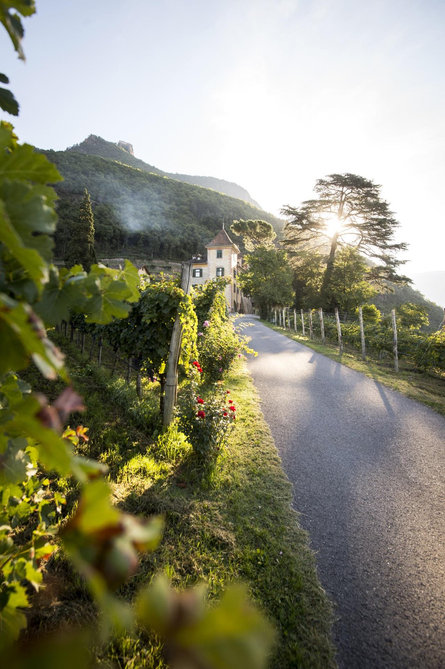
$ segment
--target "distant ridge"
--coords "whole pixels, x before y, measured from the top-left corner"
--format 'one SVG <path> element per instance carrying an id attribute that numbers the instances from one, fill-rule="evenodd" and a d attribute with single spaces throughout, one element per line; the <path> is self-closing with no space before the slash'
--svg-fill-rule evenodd
<path id="1" fill-rule="evenodd" d="M 91 136 L 81 146 L 62 151 L 42 151 L 58 168 L 64 180 L 54 186 L 59 197 L 57 207 L 59 220 L 55 237 L 55 252 L 57 259 L 63 259 L 71 243 L 72 223 L 77 218 L 85 187 L 89 190 L 95 219 L 95 245 L 98 258 L 120 257 L 169 260 L 186 260 L 205 251 L 205 245 L 214 238 L 223 225 L 229 226 L 233 220 L 248 219 L 261 219 L 270 222 L 277 234 L 281 235 L 284 221 L 246 201 L 209 188 L 181 181 L 134 157 L 126 150 L 95 136 Z"/>
<path id="2" fill-rule="evenodd" d="M 247 202 L 260 209 L 260 205 L 251 197 L 247 190 L 235 183 L 209 176 L 188 175 L 176 173 L 169 173 L 161 170 L 135 157 L 133 146 L 128 142 L 120 140 L 116 143 L 108 141 L 99 136 L 92 134 L 80 143 L 67 148 L 66 150 L 84 154 L 97 156 L 118 161 L 129 166 L 138 168 L 145 171 L 174 179 L 183 182 L 211 189 L 216 191 Z"/>

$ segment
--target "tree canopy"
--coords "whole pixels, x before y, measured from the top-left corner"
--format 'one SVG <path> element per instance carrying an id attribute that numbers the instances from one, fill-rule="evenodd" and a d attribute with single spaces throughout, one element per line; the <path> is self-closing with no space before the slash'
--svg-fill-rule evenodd
<path id="1" fill-rule="evenodd" d="M 273 248 L 257 247 L 254 252 L 246 256 L 246 264 L 238 278 L 240 286 L 245 294 L 251 297 L 255 305 L 259 307 L 261 316 L 266 318 L 268 310 L 276 306 L 288 306 L 293 300 L 292 277 L 292 271 L 287 261 L 286 252 Z"/>
<path id="2" fill-rule="evenodd" d="M 74 221 L 71 230 L 70 241 L 67 247 L 65 259 L 66 263 L 69 267 L 78 264 L 82 265 L 85 270 L 89 271 L 93 263 L 96 262 L 96 256 L 94 248 L 94 239 L 95 235 L 94 220 L 89 191 L 85 188 L 82 202 L 80 206 L 79 214 L 76 221 Z"/>
<path id="3" fill-rule="evenodd" d="M 246 250 L 252 251 L 258 246 L 269 246 L 275 238 L 276 234 L 271 224 L 263 220 L 234 220 L 230 228 L 231 231 L 237 236 L 241 236 Z"/>
<path id="4" fill-rule="evenodd" d="M 332 174 L 323 179 L 318 179 L 314 188 L 319 198 L 305 201 L 300 207 L 285 206 L 281 212 L 290 218 L 285 227 L 285 244 L 290 254 L 295 257 L 317 252 L 324 254 L 324 270 L 322 283 L 320 289 L 321 306 L 331 306 L 329 302 L 329 287 L 332 279 L 337 251 L 349 247 L 372 261 L 369 271 L 369 279 L 375 282 L 386 280 L 396 283 L 409 283 L 408 277 L 397 275 L 397 268 L 403 262 L 395 256 L 408 247 L 404 242 L 394 242 L 394 235 L 399 224 L 391 211 L 387 202 L 381 199 L 380 192 L 381 187 L 359 175 L 347 174 Z"/>

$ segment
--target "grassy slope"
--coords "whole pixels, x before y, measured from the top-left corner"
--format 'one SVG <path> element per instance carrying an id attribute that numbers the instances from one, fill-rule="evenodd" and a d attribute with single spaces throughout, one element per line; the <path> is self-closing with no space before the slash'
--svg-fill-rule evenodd
<path id="1" fill-rule="evenodd" d="M 218 596 L 225 584 L 240 578 L 248 583 L 253 597 L 273 622 L 278 632 L 278 639 L 271 667 L 335 667 L 330 637 L 331 607 L 316 577 L 314 557 L 308 547 L 306 534 L 299 528 L 296 514 L 291 508 L 291 487 L 283 472 L 272 438 L 260 411 L 256 394 L 245 368 L 239 363 L 226 383 L 238 408 L 236 427 L 211 479 L 200 480 L 189 464 L 190 453 L 184 448 L 167 456 L 154 446 L 151 437 L 157 400 L 152 386 L 145 386 L 146 401 L 142 413 L 135 397 L 135 392 L 119 379 L 109 381 L 108 375 L 80 362 L 78 354 L 71 348 L 72 372 L 75 385 L 84 396 L 89 409 L 82 422 L 91 427 L 90 453 L 108 463 L 116 501 L 125 510 L 146 516 L 157 513 L 165 513 L 166 528 L 161 547 L 154 553 L 143 557 L 139 571 L 121 593 L 130 599 L 137 585 L 148 580 L 156 570 L 164 569 L 179 588 L 203 579 L 210 584 L 210 597 Z M 162 667 L 157 639 L 136 639 L 123 638 L 98 655 L 104 662 L 112 658 L 124 667 Z M 77 580 L 63 572 L 65 593 L 58 593 L 58 601 L 65 603 L 56 615 L 91 616 L 91 608 Z"/>
<path id="2" fill-rule="evenodd" d="M 264 325 L 293 339 L 326 356 L 362 373 L 394 390 L 398 391 L 407 396 L 428 406 L 441 414 L 445 416 L 445 378 L 419 371 L 402 359 L 399 363 L 399 373 L 394 372 L 392 361 L 387 360 L 381 361 L 369 359 L 363 361 L 360 354 L 352 349 L 345 350 L 341 356 L 337 347 L 333 344 L 317 342 L 294 332 L 272 324 L 266 321 L 262 321 Z"/>

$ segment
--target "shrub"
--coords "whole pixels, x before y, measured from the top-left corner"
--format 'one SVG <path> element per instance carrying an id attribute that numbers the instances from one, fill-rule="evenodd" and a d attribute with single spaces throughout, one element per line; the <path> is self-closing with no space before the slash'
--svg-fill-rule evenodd
<path id="1" fill-rule="evenodd" d="M 230 392 L 216 386 L 210 398 L 205 400 L 199 395 L 197 382 L 192 379 L 178 405 L 179 427 L 185 434 L 190 442 L 196 455 L 201 463 L 210 464 L 216 459 L 220 452 L 228 432 L 232 426 L 235 419 L 236 409 L 233 401 L 229 399 Z"/>
<path id="2" fill-rule="evenodd" d="M 379 323 L 381 320 L 381 313 L 379 309 L 373 304 L 364 304 L 362 307 L 362 314 L 364 323 L 375 324 Z M 358 317 L 359 309 L 358 306 L 354 314 Z"/>

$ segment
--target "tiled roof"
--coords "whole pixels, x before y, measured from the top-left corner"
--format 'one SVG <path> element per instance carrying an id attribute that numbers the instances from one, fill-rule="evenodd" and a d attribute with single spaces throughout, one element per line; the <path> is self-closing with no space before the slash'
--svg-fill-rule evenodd
<path id="1" fill-rule="evenodd" d="M 230 238 L 227 233 L 225 229 L 219 231 L 215 237 L 210 243 L 206 245 L 206 248 L 224 246 L 234 246 L 239 254 L 239 249 Z"/>

